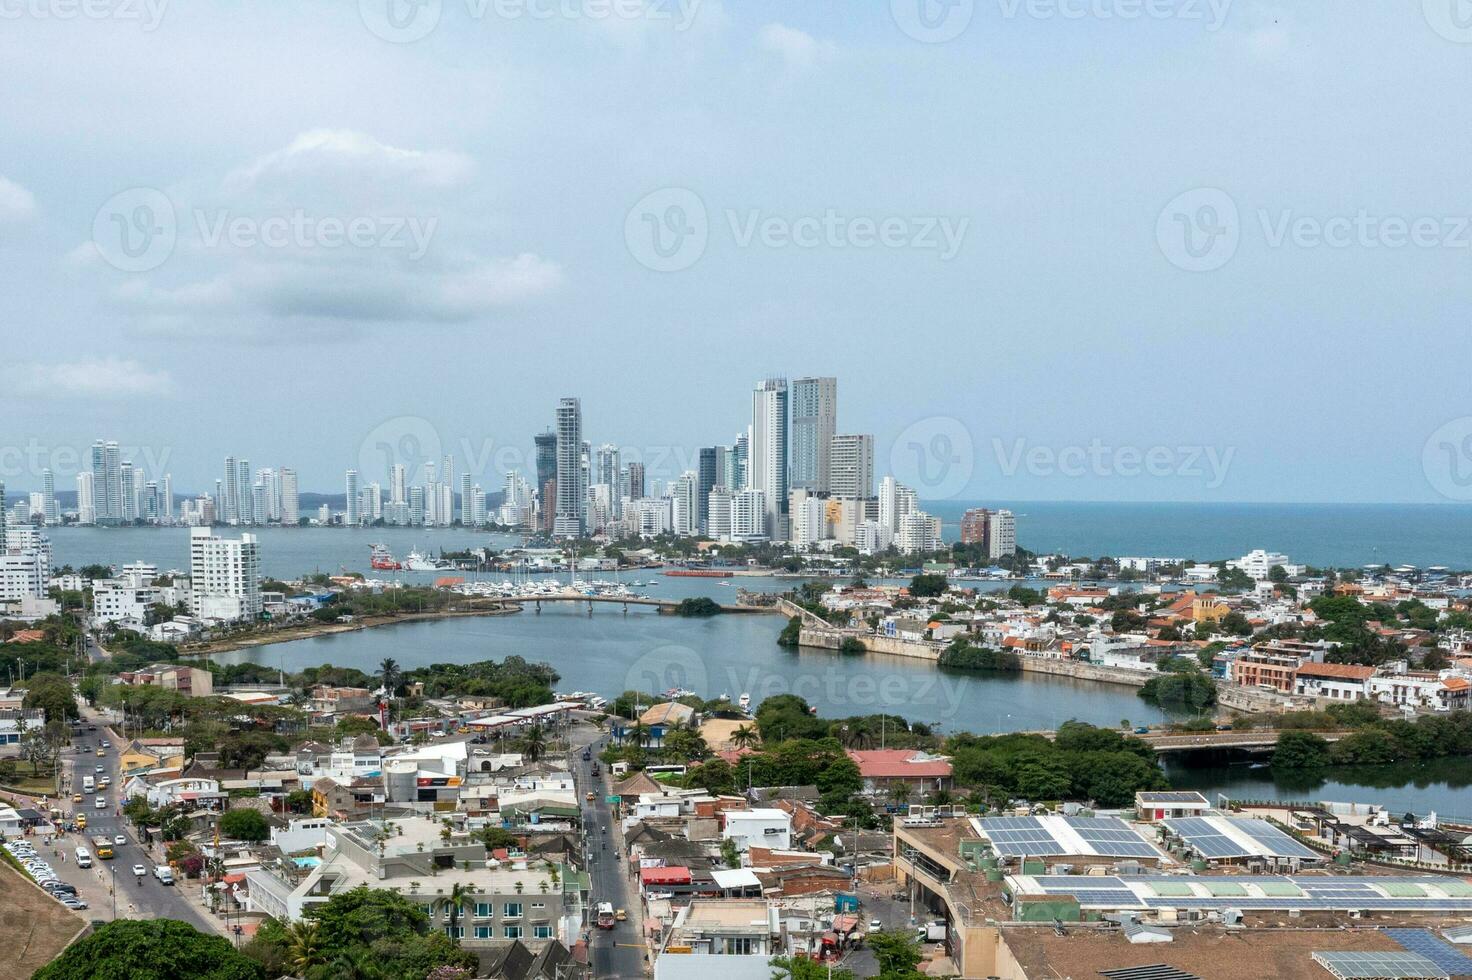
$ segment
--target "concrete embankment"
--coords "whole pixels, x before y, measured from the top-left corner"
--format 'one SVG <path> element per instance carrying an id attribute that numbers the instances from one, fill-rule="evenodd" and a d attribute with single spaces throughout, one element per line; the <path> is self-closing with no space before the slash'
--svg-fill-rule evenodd
<path id="1" fill-rule="evenodd" d="M 924 660 L 937 663 L 946 644 L 929 641 L 910 641 L 829 629 L 803 628 L 800 633 L 800 644 L 805 647 L 837 650 L 845 637 L 854 636 L 871 652 Z M 1073 661 L 1019 655 L 1018 659 L 1023 672 L 1043 674 L 1137 687 L 1141 687 L 1156 674 Z"/>

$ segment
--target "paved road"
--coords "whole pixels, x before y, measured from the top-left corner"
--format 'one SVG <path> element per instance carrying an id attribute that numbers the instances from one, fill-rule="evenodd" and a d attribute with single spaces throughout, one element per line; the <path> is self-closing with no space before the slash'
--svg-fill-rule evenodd
<path id="1" fill-rule="evenodd" d="M 609 791 L 608 771 L 600 765 L 601 775 L 596 778 L 590 773 L 597 761 L 597 752 L 606 745 L 607 737 L 600 734 L 591 747 L 592 761 L 583 761 L 579 750 L 573 760 L 577 789 L 580 794 L 594 791 L 595 801 L 582 803 L 592 889 L 590 899 L 593 908 L 605 900 L 628 912 L 628 919 L 610 931 L 591 929 L 591 956 L 595 977 L 627 979 L 645 977 L 641 906 L 636 889 L 627 868 L 627 856 L 621 844 L 621 834 L 613 819 L 610 805 L 604 801 Z"/>
<path id="2" fill-rule="evenodd" d="M 114 917 L 111 884 L 116 883 L 116 918 L 169 918 L 185 921 L 210 934 L 218 930 L 184 895 L 183 888 L 198 887 L 197 883 L 163 886 L 151 874 L 156 858 L 149 854 L 126 819 L 118 815 L 121 793 L 116 742 L 100 758 L 93 754 L 102 741 L 112 737 L 100 724 L 95 732 L 84 731 L 64 760 L 68 793 L 62 808 L 68 813 L 85 813 L 89 824 L 84 832 L 61 835 L 55 846 L 66 854 L 65 864 L 49 858 L 61 878 L 77 886 L 91 906 L 89 917 L 108 920 Z M 73 852 L 78 845 L 94 851 L 90 837 L 102 834 L 110 839 L 122 834 L 127 842 L 114 848 L 116 857 L 111 861 L 95 860 L 92 869 L 77 868 Z M 95 770 L 99 764 L 112 783 L 103 794 L 107 805 L 101 810 L 95 809 L 96 794 L 84 794 L 82 804 L 72 802 L 70 791 L 81 787 L 83 775 L 100 776 Z M 151 873 L 139 879 L 132 872 L 134 864 L 142 864 Z M 86 754 L 76 753 L 75 748 L 86 746 Z M 87 718 L 86 724 L 96 724 L 96 718 Z"/>

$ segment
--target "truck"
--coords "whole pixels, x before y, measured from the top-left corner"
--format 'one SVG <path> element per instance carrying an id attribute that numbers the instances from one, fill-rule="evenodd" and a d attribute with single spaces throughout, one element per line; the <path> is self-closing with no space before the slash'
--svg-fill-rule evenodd
<path id="1" fill-rule="evenodd" d="M 106 860 L 114 858 L 114 854 L 112 841 L 108 837 L 101 835 L 96 835 L 91 838 L 94 854 L 99 859 Z"/>
<path id="2" fill-rule="evenodd" d="M 615 928 L 616 923 L 614 907 L 611 902 L 603 902 L 598 905 L 597 909 L 596 924 L 597 928 L 604 930 L 611 930 Z"/>
<path id="3" fill-rule="evenodd" d="M 165 865 L 156 865 L 154 869 L 154 876 L 162 885 L 169 886 L 174 885 L 174 877 L 171 868 Z"/>

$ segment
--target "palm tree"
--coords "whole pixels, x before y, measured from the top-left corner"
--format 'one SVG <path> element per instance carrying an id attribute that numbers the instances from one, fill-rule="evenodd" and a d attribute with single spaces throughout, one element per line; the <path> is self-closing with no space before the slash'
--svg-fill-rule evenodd
<path id="1" fill-rule="evenodd" d="M 319 922 L 312 920 L 304 920 L 292 924 L 286 928 L 286 961 L 293 973 L 299 976 L 305 974 L 309 969 L 322 961 L 322 953 Z"/>
<path id="2" fill-rule="evenodd" d="M 535 762 L 542 757 L 547 747 L 547 742 L 541 726 L 533 726 L 522 736 L 521 745 L 522 754 L 531 762 Z"/>
<path id="3" fill-rule="evenodd" d="M 742 725 L 733 731 L 730 737 L 731 743 L 737 748 L 751 748 L 759 739 L 757 732 L 749 725 Z"/>
<path id="4" fill-rule="evenodd" d="M 392 658 L 385 658 L 380 664 L 378 674 L 388 697 L 392 698 L 402 679 L 402 671 L 396 661 Z"/>
<path id="5" fill-rule="evenodd" d="M 447 934 L 453 938 L 459 917 L 464 911 L 470 897 L 470 888 L 457 882 L 452 888 L 449 894 L 436 899 L 434 905 L 437 909 L 442 908 L 448 911 L 449 919 Z"/>
<path id="6" fill-rule="evenodd" d="M 909 785 L 901 781 L 894 784 L 891 789 L 889 794 L 890 798 L 894 803 L 903 805 L 907 803 L 911 795 L 911 789 Z"/>

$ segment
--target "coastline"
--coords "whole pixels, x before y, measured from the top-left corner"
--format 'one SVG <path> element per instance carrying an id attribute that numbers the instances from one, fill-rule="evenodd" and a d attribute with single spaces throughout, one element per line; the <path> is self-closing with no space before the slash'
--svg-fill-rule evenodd
<path id="1" fill-rule="evenodd" d="M 482 608 L 446 610 L 360 618 L 348 623 L 313 623 L 273 632 L 267 635 L 226 638 L 196 647 L 181 649 L 181 656 L 209 656 L 281 643 L 360 631 L 399 624 L 448 619 L 511 615 L 521 612 L 518 606 L 493 605 Z"/>

